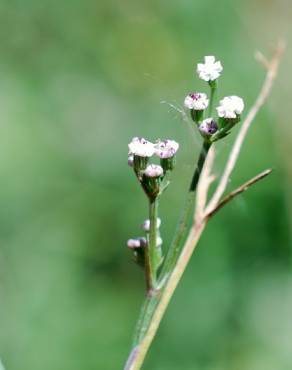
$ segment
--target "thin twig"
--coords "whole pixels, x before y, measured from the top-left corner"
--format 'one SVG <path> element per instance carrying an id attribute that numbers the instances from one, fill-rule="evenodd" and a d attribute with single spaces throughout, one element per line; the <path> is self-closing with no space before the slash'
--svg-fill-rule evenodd
<path id="1" fill-rule="evenodd" d="M 265 80 L 259 95 L 255 103 L 250 110 L 246 118 L 243 123 L 237 136 L 230 154 L 224 171 L 216 190 L 206 209 L 206 213 L 211 213 L 215 209 L 219 202 L 227 186 L 229 178 L 234 168 L 236 163 L 243 143 L 247 133 L 256 115 L 268 97 L 271 91 L 272 86 L 275 78 L 277 74 L 279 64 L 282 55 L 285 49 L 285 46 L 283 42 L 279 42 L 278 45 L 270 62 L 264 63 L 266 64 L 267 72 Z"/>
<path id="2" fill-rule="evenodd" d="M 231 192 L 226 196 L 223 198 L 212 212 L 208 214 L 205 214 L 205 217 L 211 218 L 214 214 L 218 212 L 218 211 L 235 197 L 240 194 L 247 190 L 251 186 L 255 184 L 259 181 L 263 179 L 267 176 L 272 172 L 272 169 L 267 169 L 251 179 L 246 182 Z"/>

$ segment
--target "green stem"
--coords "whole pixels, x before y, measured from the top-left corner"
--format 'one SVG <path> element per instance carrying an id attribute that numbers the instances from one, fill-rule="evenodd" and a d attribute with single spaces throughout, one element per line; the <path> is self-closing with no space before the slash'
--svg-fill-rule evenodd
<path id="1" fill-rule="evenodd" d="M 150 288 L 155 290 L 157 278 L 156 274 L 157 274 L 157 227 L 158 205 L 158 198 L 156 197 L 153 199 L 149 199 L 149 213 L 150 227 L 149 234 L 148 247 L 145 249 L 148 249 L 149 253 L 149 265 L 150 269 L 149 273 L 150 273 L 149 279 L 150 283 Z"/>
<path id="2" fill-rule="evenodd" d="M 155 278 L 155 289 L 150 289 L 145 299 L 136 328 L 134 338 L 132 351 L 124 370 L 136 369 L 131 366 L 134 361 L 133 356 L 135 356 L 135 350 L 146 334 L 157 307 L 164 292 L 167 281 L 176 263 L 181 251 L 183 241 L 185 237 L 187 226 L 193 207 L 195 199 L 194 195 L 203 166 L 208 152 L 211 146 L 211 143 L 204 141 L 194 173 L 191 182 L 186 203 L 180 218 L 178 226 L 173 240 L 167 254 L 160 276 L 158 285 Z M 156 240 L 154 237 L 155 230 L 152 230 L 151 225 L 156 227 L 156 223 L 150 222 L 156 217 L 157 219 L 157 200 L 154 204 L 150 201 L 149 205 L 150 221 L 149 247 L 149 251 L 152 251 L 151 244 L 154 238 L 156 246 Z M 152 257 L 154 261 L 154 255 L 150 252 L 149 255 L 149 261 L 151 266 Z"/>
<path id="3" fill-rule="evenodd" d="M 165 259 L 158 283 L 153 290 L 149 291 L 149 290 L 142 308 L 136 329 L 132 350 L 124 370 L 139 370 L 143 361 L 143 358 L 139 364 L 135 359 L 139 350 L 139 345 L 147 334 L 147 331 L 150 330 L 152 318 L 155 313 L 159 308 L 159 304 L 165 293 L 167 293 L 166 288 L 181 253 L 182 245 L 186 234 L 186 230 L 195 201 L 194 193 L 195 193 L 202 169 L 204 165 L 207 155 L 212 143 L 206 140 L 203 143 L 199 157 L 191 182 L 188 193 L 187 200 L 179 221 L 178 227 Z M 209 109 L 209 116 L 211 116 L 213 107 L 214 98 L 216 90 L 216 81 L 209 83 L 211 89 Z M 150 217 L 157 217 L 157 209 L 155 205 L 150 203 Z M 150 251 L 149 261 L 154 260 L 154 255 Z M 149 244 L 151 244 L 150 240 L 153 240 L 154 236 L 149 236 Z M 152 334 L 152 338 L 153 338 L 157 329 L 157 327 Z M 156 230 L 156 221 L 155 219 L 154 226 Z M 156 283 L 156 271 L 155 273 L 155 285 Z M 151 218 L 150 220 L 150 229 L 151 227 Z M 165 309 L 166 309 L 167 304 L 166 302 Z M 155 241 L 156 246 L 156 238 Z"/>
<path id="4" fill-rule="evenodd" d="M 186 231 L 187 229 L 188 221 L 192 212 L 195 200 L 194 193 L 196 189 L 199 179 L 206 157 L 211 146 L 211 143 L 207 141 L 204 141 L 194 173 L 191 182 L 186 202 L 181 215 L 175 235 L 167 253 L 160 276 L 162 277 L 160 280 L 164 279 L 170 272 L 175 264 L 180 252 L 183 239 L 185 238 Z"/>
<path id="5" fill-rule="evenodd" d="M 195 170 L 193 176 L 189 190 L 190 194 L 191 193 L 195 192 L 199 179 L 205 160 L 209 150 L 211 146 L 211 144 L 209 141 L 205 140 L 203 143 L 203 144 Z"/>
<path id="6" fill-rule="evenodd" d="M 214 81 L 209 82 L 210 90 L 210 98 L 209 105 L 208 116 L 211 117 L 212 117 L 213 106 L 214 102 L 215 95 L 217 87 L 217 82 L 216 80 Z"/>

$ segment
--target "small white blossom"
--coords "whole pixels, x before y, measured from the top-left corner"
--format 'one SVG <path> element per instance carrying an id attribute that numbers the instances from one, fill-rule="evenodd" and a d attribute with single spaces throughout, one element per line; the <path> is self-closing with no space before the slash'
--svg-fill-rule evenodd
<path id="1" fill-rule="evenodd" d="M 155 151 L 154 144 L 144 139 L 145 138 L 134 137 L 131 142 L 128 145 L 130 153 L 130 154 L 142 157 L 151 157 L 154 153 Z"/>
<path id="2" fill-rule="evenodd" d="M 148 218 L 147 221 L 146 219 L 142 225 L 143 230 L 147 231 L 146 232 L 150 231 L 150 221 Z M 161 219 L 159 218 L 157 218 L 156 224 L 156 228 L 159 229 L 161 224 Z"/>
<path id="3" fill-rule="evenodd" d="M 160 141 L 155 144 L 155 153 L 158 157 L 163 158 L 170 158 L 174 156 L 177 151 L 179 147 L 179 145 L 176 141 L 172 140 L 162 140 L 164 141 Z"/>
<path id="4" fill-rule="evenodd" d="M 203 120 L 199 127 L 199 129 L 202 135 L 205 136 L 210 136 L 214 134 L 218 129 L 218 127 L 216 121 L 212 118 L 208 118 L 204 120 Z"/>
<path id="5" fill-rule="evenodd" d="M 144 172 L 144 175 L 148 177 L 153 177 L 153 178 L 162 176 L 163 174 L 163 168 L 161 166 L 153 164 L 149 164 L 151 165 L 148 165 Z"/>
<path id="6" fill-rule="evenodd" d="M 198 63 L 197 66 L 197 71 L 199 78 L 208 82 L 209 81 L 213 81 L 217 79 L 220 75 L 223 69 L 222 65 L 220 61 L 215 61 L 215 57 L 213 56 L 205 56 L 204 59 L 204 64 L 202 63 Z"/>
<path id="7" fill-rule="evenodd" d="M 130 248 L 139 248 L 141 245 L 141 240 L 138 238 L 134 239 L 129 239 L 127 242 L 127 246 Z"/>
<path id="8" fill-rule="evenodd" d="M 229 119 L 235 118 L 242 113 L 242 112 L 244 108 L 244 104 L 243 99 L 237 96 L 227 96 L 222 99 L 219 103 L 219 105 L 216 109 L 219 117 L 221 117 Z"/>
<path id="9" fill-rule="evenodd" d="M 184 101 L 184 104 L 186 108 L 191 109 L 198 110 L 198 111 L 206 109 L 208 107 L 209 101 L 206 94 L 204 93 L 191 93 L 187 95 Z"/>

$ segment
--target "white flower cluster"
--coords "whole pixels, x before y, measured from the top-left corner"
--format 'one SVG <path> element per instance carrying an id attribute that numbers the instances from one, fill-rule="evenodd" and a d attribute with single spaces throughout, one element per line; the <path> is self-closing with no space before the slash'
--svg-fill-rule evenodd
<path id="1" fill-rule="evenodd" d="M 230 119 L 237 118 L 237 116 L 241 114 L 244 108 L 244 104 L 243 99 L 237 96 L 227 96 L 222 99 L 219 103 L 219 105 L 216 109 L 219 117 L 224 117 L 222 118 Z"/>
<path id="2" fill-rule="evenodd" d="M 142 157 L 152 157 L 154 154 L 161 158 L 169 158 L 173 157 L 176 153 L 179 147 L 179 145 L 176 141 L 172 140 L 167 140 L 159 141 L 154 144 L 150 142 L 143 138 L 134 137 L 128 145 L 129 149 L 129 159 L 134 155 Z"/>
<path id="3" fill-rule="evenodd" d="M 213 56 L 205 56 L 204 59 L 204 63 L 198 63 L 197 66 L 197 71 L 199 78 L 203 80 L 208 82 L 216 80 L 220 75 L 223 69 L 222 65 L 220 61 L 215 61 L 215 57 Z"/>
<path id="4" fill-rule="evenodd" d="M 199 124 L 199 129 L 203 136 L 211 136 L 219 129 L 215 120 L 211 118 L 206 118 L 204 121 L 204 110 L 209 106 L 209 100 L 206 94 L 197 92 L 195 93 L 191 93 L 187 95 L 184 101 L 184 106 L 190 110 L 193 121 Z M 230 120 L 234 124 L 240 120 L 240 116 L 243 111 L 244 107 L 243 99 L 234 95 L 225 97 L 219 102 L 219 106 L 216 108 L 219 119 L 220 117 L 227 121 Z M 216 60 L 214 56 L 204 56 L 204 63 L 197 63 L 197 71 L 199 78 L 209 83 L 211 87 L 216 88 L 216 85 L 210 84 L 219 78 L 223 69 L 221 62 Z"/>
<path id="5" fill-rule="evenodd" d="M 204 93 L 191 93 L 187 95 L 184 101 L 184 104 L 186 108 L 200 111 L 205 109 L 208 107 L 209 101 L 206 94 Z"/>
<path id="6" fill-rule="evenodd" d="M 172 140 L 162 140 L 164 141 L 159 141 L 154 145 L 155 147 L 155 153 L 158 157 L 166 159 L 166 158 L 170 158 L 174 156 L 179 148 L 179 144 L 176 141 Z"/>
<path id="7" fill-rule="evenodd" d="M 134 137 L 131 142 L 131 143 L 128 144 L 129 151 L 129 155 L 136 155 L 142 157 L 151 157 L 155 152 L 154 144 L 148 141 L 143 138 L 138 137 Z"/>
<path id="8" fill-rule="evenodd" d="M 147 140 L 141 137 L 134 137 L 128 146 L 129 148 L 129 156 L 136 155 L 140 157 L 152 157 L 154 154 L 161 158 L 170 158 L 174 156 L 178 149 L 179 145 L 176 141 L 172 140 L 165 140 L 159 141 L 154 144 Z"/>

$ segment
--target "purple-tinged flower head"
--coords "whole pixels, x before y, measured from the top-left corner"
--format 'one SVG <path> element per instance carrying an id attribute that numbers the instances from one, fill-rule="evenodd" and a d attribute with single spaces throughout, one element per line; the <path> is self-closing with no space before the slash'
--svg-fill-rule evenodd
<path id="1" fill-rule="evenodd" d="M 163 168 L 161 166 L 153 164 L 151 164 L 147 166 L 144 172 L 144 174 L 146 177 L 153 178 L 157 178 L 163 176 Z"/>
<path id="2" fill-rule="evenodd" d="M 203 136 L 208 137 L 212 135 L 218 130 L 218 126 L 216 122 L 213 118 L 208 118 L 204 120 L 203 120 L 199 127 L 200 132 L 202 135 Z"/>
<path id="3" fill-rule="evenodd" d="M 143 230 L 147 232 L 151 231 L 150 230 L 150 220 L 148 219 L 146 219 L 142 225 Z M 159 218 L 157 218 L 156 223 L 156 228 L 159 229 L 161 224 L 161 219 Z"/>
<path id="4" fill-rule="evenodd" d="M 154 153 L 155 151 L 154 144 L 141 137 L 134 137 L 130 143 L 128 145 L 130 154 L 141 157 L 151 157 Z"/>
<path id="5" fill-rule="evenodd" d="M 220 75 L 223 69 L 222 65 L 220 61 L 215 61 L 215 57 L 213 56 L 205 56 L 204 59 L 204 63 L 198 63 L 197 66 L 197 71 L 199 78 L 203 80 L 208 82 L 216 80 Z"/>
<path id="6" fill-rule="evenodd" d="M 176 141 L 172 140 L 164 140 L 162 141 L 158 141 L 155 145 L 155 154 L 160 158 L 164 159 L 168 158 L 172 158 L 176 153 L 179 148 L 179 144 Z"/>
<path id="7" fill-rule="evenodd" d="M 129 239 L 127 242 L 127 246 L 130 248 L 137 248 L 141 247 L 141 242 L 140 238 L 135 238 L 137 239 Z"/>
<path id="8" fill-rule="evenodd" d="M 185 107 L 191 110 L 201 111 L 206 109 L 208 107 L 209 101 L 206 94 L 204 93 L 191 93 L 187 95 L 184 101 L 184 103 Z"/>
<path id="9" fill-rule="evenodd" d="M 219 117 L 221 117 L 227 119 L 232 119 L 236 118 L 241 115 L 242 112 L 244 108 L 244 104 L 243 99 L 237 96 L 227 96 L 222 99 L 219 103 L 219 105 L 216 109 Z"/>
<path id="10" fill-rule="evenodd" d="M 138 238 L 128 239 L 127 244 L 128 248 L 133 249 L 143 247 L 147 245 L 147 243 L 146 238 L 142 237 Z"/>

